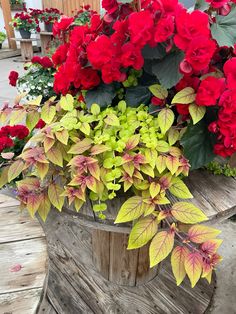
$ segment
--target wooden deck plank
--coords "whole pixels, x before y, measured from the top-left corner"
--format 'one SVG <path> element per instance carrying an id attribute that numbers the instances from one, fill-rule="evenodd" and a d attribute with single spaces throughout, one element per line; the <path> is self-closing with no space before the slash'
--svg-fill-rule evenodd
<path id="1" fill-rule="evenodd" d="M 24 290 L 26 289 L 39 288 L 44 286 L 45 277 L 47 272 L 47 261 L 46 238 L 37 238 L 35 239 L 1 244 L 0 247 L 0 294 Z M 10 269 L 16 265 L 21 265 L 22 267 L 20 271 L 14 272 Z"/>
<path id="2" fill-rule="evenodd" d="M 35 313 L 37 309 L 38 301 L 41 296 L 42 290 L 43 289 L 39 288 L 38 289 L 34 289 L 26 290 L 18 292 L 2 294 L 2 296 L 0 293 L 0 313 L 3 314 L 24 314 Z"/>
<path id="3" fill-rule="evenodd" d="M 35 238 L 39 237 L 43 237 L 45 236 L 42 228 L 36 219 L 32 219 L 29 215 L 27 211 L 20 212 L 18 206 L 11 206 L 13 207 L 0 208 L 0 213 L 1 217 L 0 222 L 0 243 L 10 242 L 23 240 Z"/>

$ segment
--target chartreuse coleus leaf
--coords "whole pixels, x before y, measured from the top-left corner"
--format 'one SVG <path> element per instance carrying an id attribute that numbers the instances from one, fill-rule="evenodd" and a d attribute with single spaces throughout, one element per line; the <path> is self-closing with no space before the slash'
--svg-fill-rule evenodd
<path id="1" fill-rule="evenodd" d="M 174 244 L 174 239 L 175 233 L 170 231 L 161 231 L 156 234 L 156 235 L 152 240 L 149 250 L 150 263 L 150 267 L 153 267 L 159 263 L 163 260 L 169 255 L 173 248 Z"/>
<path id="2" fill-rule="evenodd" d="M 48 152 L 47 150 L 46 156 L 50 162 L 51 161 L 54 164 L 59 166 L 62 167 L 63 167 L 63 157 L 61 152 L 58 147 L 53 146 Z"/>
<path id="3" fill-rule="evenodd" d="M 23 121 L 24 121 L 25 117 L 26 117 L 27 113 L 25 109 L 19 109 L 12 111 L 10 115 L 10 125 L 12 126 L 18 124 Z"/>
<path id="4" fill-rule="evenodd" d="M 187 87 L 177 93 L 172 100 L 171 104 L 189 104 L 195 101 L 196 95 L 195 90 L 191 87 Z"/>
<path id="5" fill-rule="evenodd" d="M 187 248 L 183 246 L 178 246 L 173 249 L 171 256 L 171 260 L 172 270 L 176 280 L 177 286 L 179 286 L 182 282 L 184 279 L 186 275 L 185 265 L 185 260 L 189 252 Z"/>
<path id="6" fill-rule="evenodd" d="M 70 154 L 81 154 L 85 152 L 85 151 L 90 149 L 92 145 L 92 140 L 88 138 L 84 138 L 84 139 L 73 145 L 72 146 L 68 152 Z"/>
<path id="7" fill-rule="evenodd" d="M 23 160 L 19 159 L 15 161 L 14 161 L 11 165 L 8 170 L 8 182 L 10 182 L 19 176 L 22 172 L 24 168 L 25 164 Z"/>
<path id="8" fill-rule="evenodd" d="M 48 195 L 49 199 L 53 206 L 57 208 L 60 212 L 61 211 L 63 206 L 65 197 L 63 196 L 62 195 L 64 191 L 62 187 L 55 183 L 51 183 L 49 186 L 48 191 Z"/>
<path id="9" fill-rule="evenodd" d="M 150 185 L 150 188 L 149 189 L 151 197 L 154 198 L 159 194 L 161 188 L 160 184 L 156 182 L 152 182 Z"/>
<path id="10" fill-rule="evenodd" d="M 134 196 L 130 198 L 121 206 L 121 207 L 116 218 L 115 223 L 119 223 L 126 222 L 134 220 L 138 218 L 143 214 L 144 210 L 143 206 L 142 205 L 143 201 L 142 197 L 138 196 Z"/>
<path id="11" fill-rule="evenodd" d="M 161 174 L 166 168 L 166 156 L 162 155 L 159 155 L 156 160 L 156 167 L 159 173 Z"/>
<path id="12" fill-rule="evenodd" d="M 199 122 L 204 116 L 206 112 L 206 107 L 204 106 L 199 106 L 195 104 L 191 104 L 189 107 L 189 112 L 192 118 L 193 122 L 193 124 L 195 124 Z"/>
<path id="13" fill-rule="evenodd" d="M 154 85 L 149 86 L 149 89 L 154 96 L 160 98 L 158 99 L 163 99 L 167 98 L 168 94 L 168 90 L 162 86 L 158 84 L 154 84 Z"/>
<path id="14" fill-rule="evenodd" d="M 186 202 L 178 202 L 172 205 L 171 214 L 179 221 L 188 224 L 193 224 L 205 221 L 208 219 L 206 215 L 198 208 L 194 205 L 190 203 Z"/>
<path id="15" fill-rule="evenodd" d="M 68 143 L 69 135 L 68 130 L 64 129 L 63 129 L 61 130 L 60 130 L 56 132 L 55 133 L 56 137 L 62 144 L 67 145 Z"/>
<path id="16" fill-rule="evenodd" d="M 92 103 L 91 109 L 90 109 L 92 114 L 96 116 L 97 115 L 99 115 L 100 111 L 100 106 L 98 104 L 94 103 L 93 105 Z"/>
<path id="17" fill-rule="evenodd" d="M 150 217 L 145 217 L 138 220 L 133 227 L 130 234 L 128 244 L 128 249 L 135 249 L 143 246 L 151 240 L 156 233 L 158 228 L 158 223 L 156 217 L 154 217 L 148 216 Z"/>
<path id="18" fill-rule="evenodd" d="M 1 168 L 0 179 L 0 188 L 1 188 L 8 183 L 8 175 L 9 167 L 3 167 L 5 168 Z"/>
<path id="19" fill-rule="evenodd" d="M 195 252 L 194 253 L 188 252 L 185 258 L 184 262 L 184 266 L 187 274 L 189 278 L 191 283 L 191 287 L 194 288 L 194 287 L 200 278 L 201 277 L 202 269 L 202 257 L 199 253 Z"/>
<path id="20" fill-rule="evenodd" d="M 177 177 L 172 179 L 172 184 L 169 190 L 174 196 L 184 199 L 188 199 L 193 197 L 188 188 L 180 178 Z"/>
<path id="21" fill-rule="evenodd" d="M 171 128 L 168 133 L 168 141 L 170 146 L 174 145 L 178 140 L 180 136 L 180 134 L 178 130 L 174 128 Z"/>
<path id="22" fill-rule="evenodd" d="M 188 234 L 189 240 L 196 243 L 202 243 L 209 240 L 213 239 L 218 236 L 221 232 L 221 231 L 211 227 L 200 225 L 194 225 L 189 229 Z"/>
<path id="23" fill-rule="evenodd" d="M 62 96 L 59 103 L 62 109 L 66 111 L 72 111 L 74 108 L 74 97 L 72 95 L 68 94 L 66 96 Z"/>
<path id="24" fill-rule="evenodd" d="M 41 199 L 40 206 L 39 204 L 38 212 L 42 220 L 45 222 L 49 212 L 50 212 L 51 207 L 51 203 L 50 201 L 47 193 L 43 193 Z"/>
<path id="25" fill-rule="evenodd" d="M 30 131 L 35 127 L 38 122 L 40 118 L 40 116 L 39 112 L 35 111 L 32 111 L 28 113 L 26 117 L 26 125 Z"/>
<path id="26" fill-rule="evenodd" d="M 41 113 L 41 117 L 44 122 L 48 124 L 50 124 L 53 120 L 55 116 L 56 112 L 56 107 L 53 105 L 48 104 L 50 103 L 46 103 L 42 108 Z"/>
<path id="27" fill-rule="evenodd" d="M 170 156 L 170 155 L 166 157 L 166 166 L 173 176 L 173 174 L 175 174 L 178 169 L 180 165 L 179 158 L 174 156 Z"/>
<path id="28" fill-rule="evenodd" d="M 164 108 L 159 112 L 158 117 L 157 119 L 161 130 L 162 134 L 164 134 L 169 130 L 172 125 L 174 121 L 174 114 L 172 110 L 167 108 Z"/>
<path id="29" fill-rule="evenodd" d="M 49 163 L 41 163 L 37 162 L 36 164 L 36 168 L 38 176 L 38 178 L 39 176 L 41 180 L 43 180 L 47 174 L 49 169 Z"/>

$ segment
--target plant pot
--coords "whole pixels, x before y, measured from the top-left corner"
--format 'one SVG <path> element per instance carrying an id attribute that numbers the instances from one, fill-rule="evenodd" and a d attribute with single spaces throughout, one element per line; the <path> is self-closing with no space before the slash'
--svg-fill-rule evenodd
<path id="1" fill-rule="evenodd" d="M 11 6 L 11 10 L 14 11 L 22 11 L 24 8 L 24 3 L 22 4 L 12 4 Z"/>
<path id="2" fill-rule="evenodd" d="M 45 25 L 45 31 L 48 32 L 53 32 L 53 23 L 44 23 Z"/>
<path id="3" fill-rule="evenodd" d="M 31 35 L 31 32 L 27 30 L 23 29 L 19 29 L 20 34 L 23 40 L 24 39 L 30 39 Z"/>

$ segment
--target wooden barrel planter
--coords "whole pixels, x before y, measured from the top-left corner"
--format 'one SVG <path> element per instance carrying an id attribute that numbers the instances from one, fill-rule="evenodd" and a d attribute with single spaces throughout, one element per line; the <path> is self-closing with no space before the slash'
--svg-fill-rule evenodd
<path id="1" fill-rule="evenodd" d="M 44 227 L 49 247 L 50 265 L 48 290 L 47 294 L 52 305 L 59 314 L 70 313 L 124 313 L 129 314 L 133 313 L 158 314 L 166 313 L 177 314 L 204 313 L 211 303 L 216 285 L 216 278 L 215 273 L 210 286 L 205 279 L 201 279 L 195 288 L 191 289 L 188 279 L 183 282 L 180 287 L 177 287 L 172 272 L 169 260 L 164 260 L 159 268 L 149 269 L 148 245 L 138 250 L 127 250 L 127 239 L 131 228 L 129 224 L 113 225 L 118 210 L 124 201 L 123 197 L 107 203 L 106 220 L 100 220 L 93 211 L 90 201 L 77 213 L 70 209 L 66 208 L 60 213 L 55 210 L 51 212 Z M 226 219 L 236 213 L 236 196 L 235 192 L 236 180 L 219 176 L 214 176 L 204 171 L 196 171 L 189 177 L 187 182 L 194 196 L 193 203 L 203 209 L 210 221 L 217 221 Z"/>

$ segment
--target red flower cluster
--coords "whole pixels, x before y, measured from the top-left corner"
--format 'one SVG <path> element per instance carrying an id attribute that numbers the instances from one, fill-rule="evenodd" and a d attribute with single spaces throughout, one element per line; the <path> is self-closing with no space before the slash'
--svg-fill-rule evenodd
<path id="1" fill-rule="evenodd" d="M 44 68 L 51 68 L 53 67 L 53 63 L 49 57 L 45 56 L 44 57 L 34 56 L 31 60 L 32 63 L 35 64 L 39 64 Z"/>
<path id="2" fill-rule="evenodd" d="M 33 12 L 28 11 L 25 7 L 24 11 L 15 14 L 13 20 L 13 27 L 14 27 L 18 29 L 22 29 L 20 28 L 27 30 L 35 30 L 38 32 L 40 32 L 39 21 L 35 12 L 31 10 Z"/>
<path id="3" fill-rule="evenodd" d="M 15 87 L 18 79 L 19 77 L 19 73 L 15 71 L 11 71 L 8 78 L 9 78 L 9 83 L 10 85 Z"/>
<path id="4" fill-rule="evenodd" d="M 29 129 L 23 125 L 19 125 L 11 126 L 8 125 L 3 127 L 0 130 L 0 151 L 1 153 L 4 149 L 13 147 L 14 145 L 13 137 L 14 138 L 20 140 L 22 140 L 26 138 L 29 134 Z"/>
<path id="5" fill-rule="evenodd" d="M 189 12 L 179 4 L 177 0 L 169 1 L 165 0 L 159 1 L 144 0 L 142 4 L 143 11 L 135 12 L 131 12 L 136 10 L 129 5 L 125 5 L 126 10 L 121 14 L 120 11 L 124 6 L 115 0 L 103 0 L 103 6 L 108 12 L 102 20 L 98 14 L 92 14 L 90 25 L 74 27 L 70 34 L 69 43 L 59 47 L 52 58 L 55 66 L 60 65 L 56 74 L 54 88 L 56 92 L 64 94 L 74 89 L 88 89 L 93 88 L 100 84 L 101 80 L 107 84 L 114 82 L 124 82 L 127 78 L 127 71 L 131 68 L 138 70 L 142 69 L 144 62 L 142 54 L 142 49 L 147 45 L 154 47 L 163 42 L 167 43 L 167 51 L 171 50 L 174 44 L 185 53 L 185 58 L 181 64 L 181 71 L 188 74 L 193 74 L 202 72 L 208 69 L 211 60 L 216 49 L 216 43 L 211 38 L 208 15 L 200 11 Z M 62 17 L 61 21 L 54 26 L 54 34 L 60 34 L 68 29 L 73 21 L 71 18 Z M 113 22 L 114 14 L 118 16 L 115 23 Z M 113 30 L 110 35 L 109 28 Z"/>

